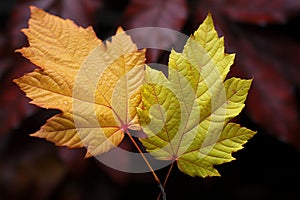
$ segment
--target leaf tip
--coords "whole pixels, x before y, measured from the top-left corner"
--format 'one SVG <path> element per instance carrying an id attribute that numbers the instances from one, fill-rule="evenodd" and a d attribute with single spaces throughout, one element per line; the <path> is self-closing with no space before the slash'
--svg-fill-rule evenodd
<path id="1" fill-rule="evenodd" d="M 209 10 L 207 15 L 208 17 L 212 17 L 212 14 L 211 10 Z"/>
<path id="2" fill-rule="evenodd" d="M 86 153 L 84 157 L 84 159 L 85 159 L 89 158 L 93 156 L 89 151 L 86 151 Z"/>
<path id="3" fill-rule="evenodd" d="M 212 23 L 213 22 L 213 18 L 212 13 L 211 11 L 208 11 L 208 13 L 204 21 L 206 21 Z"/>
<path id="4" fill-rule="evenodd" d="M 116 34 L 118 34 L 124 32 L 123 28 L 120 26 L 117 28 Z"/>
<path id="5" fill-rule="evenodd" d="M 33 5 L 30 5 L 29 8 L 31 13 L 33 13 L 41 11 L 43 11 L 37 7 Z"/>
<path id="6" fill-rule="evenodd" d="M 23 50 L 23 48 L 19 48 L 21 49 L 17 49 L 13 52 L 18 53 L 22 54 Z"/>
<path id="7" fill-rule="evenodd" d="M 14 83 L 18 85 L 18 80 L 19 82 L 18 78 L 16 78 L 12 80 Z"/>
<path id="8" fill-rule="evenodd" d="M 41 137 L 39 133 L 39 131 L 31 134 L 29 134 L 29 136 L 34 137 L 42 138 Z"/>

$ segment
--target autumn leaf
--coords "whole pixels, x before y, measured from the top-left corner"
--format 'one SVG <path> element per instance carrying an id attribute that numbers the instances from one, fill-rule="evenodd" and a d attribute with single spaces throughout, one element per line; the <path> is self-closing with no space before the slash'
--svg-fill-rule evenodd
<path id="1" fill-rule="evenodd" d="M 163 160 L 172 160 L 177 161 L 178 168 L 183 172 L 191 176 L 198 176 L 202 177 L 211 176 L 219 176 L 218 172 L 213 166 L 234 160 L 232 153 L 242 148 L 245 143 L 256 133 L 235 123 L 230 122 L 231 119 L 239 114 L 243 108 L 252 80 L 245 80 L 237 78 L 232 78 L 225 80 L 227 74 L 234 60 L 234 54 L 228 54 L 224 53 L 224 39 L 218 37 L 217 32 L 215 31 L 211 14 L 210 13 L 196 32 L 188 39 L 182 53 L 178 53 L 173 50 L 170 55 L 169 62 L 169 69 L 168 78 L 165 77 L 162 72 L 147 67 L 145 77 L 147 84 L 143 85 L 142 89 L 143 108 L 139 108 L 138 115 L 144 131 L 148 138 L 140 139 L 146 150 L 152 154 L 155 158 Z"/>
<path id="2" fill-rule="evenodd" d="M 29 28 L 23 30 L 28 39 L 30 46 L 18 50 L 22 55 L 41 68 L 23 76 L 15 81 L 31 100 L 33 104 L 46 108 L 58 109 L 63 112 L 53 117 L 38 131 L 31 135 L 49 140 L 60 146 L 67 146 L 71 148 L 80 148 L 85 146 L 88 152 L 86 156 L 97 155 L 110 150 L 120 143 L 128 129 L 140 129 L 137 122 L 136 109 L 140 104 L 141 99 L 139 91 L 144 75 L 145 50 L 138 50 L 136 46 L 120 27 L 117 31 L 117 34 L 111 38 L 111 42 L 107 41 L 105 46 L 97 37 L 91 27 L 85 28 L 79 27 L 69 20 L 65 20 L 47 13 L 35 7 L 31 7 L 31 17 L 29 21 Z"/>

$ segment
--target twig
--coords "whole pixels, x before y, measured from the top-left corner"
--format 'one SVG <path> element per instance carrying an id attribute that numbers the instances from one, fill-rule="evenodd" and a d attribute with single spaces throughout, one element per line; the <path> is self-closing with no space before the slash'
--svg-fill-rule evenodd
<path id="1" fill-rule="evenodd" d="M 165 188 L 166 184 L 171 172 L 175 161 L 174 160 L 171 164 L 165 179 L 163 184 L 163 188 Z M 157 200 L 159 200 L 161 196 L 161 194 L 162 194 L 164 193 L 160 192 L 157 198 Z M 166 200 L 166 198 L 163 194 L 163 200 Z"/>
<path id="2" fill-rule="evenodd" d="M 132 142 L 135 146 L 144 160 L 152 174 L 160 189 L 160 194 L 164 195 L 163 196 L 163 200 L 166 200 L 166 194 L 164 188 L 164 186 L 162 185 L 160 180 L 154 171 L 152 167 L 142 151 L 132 136 L 129 132 L 126 132 L 126 133 L 129 137 Z"/>

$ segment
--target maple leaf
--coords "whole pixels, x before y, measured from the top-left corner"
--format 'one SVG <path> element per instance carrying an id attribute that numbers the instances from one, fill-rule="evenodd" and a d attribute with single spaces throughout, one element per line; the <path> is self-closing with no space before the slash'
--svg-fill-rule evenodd
<path id="1" fill-rule="evenodd" d="M 198 176 L 202 177 L 211 176 L 219 176 L 218 172 L 213 166 L 228 162 L 233 160 L 232 153 L 242 148 L 244 143 L 253 136 L 255 132 L 229 121 L 239 114 L 243 108 L 252 80 L 246 80 L 235 78 L 225 79 L 234 60 L 234 54 L 228 54 L 224 53 L 224 38 L 219 38 L 213 24 L 213 20 L 211 14 L 209 14 L 197 31 L 188 39 L 182 53 L 178 53 L 172 50 L 169 60 L 169 69 L 168 78 L 165 77 L 162 72 L 147 67 L 145 78 L 147 83 L 141 87 L 142 93 L 143 108 L 138 109 L 139 119 L 147 138 L 140 139 L 146 150 L 152 154 L 155 158 L 163 160 L 176 160 L 179 169 L 183 172 L 191 176 Z"/>
<path id="2" fill-rule="evenodd" d="M 79 27 L 70 20 L 65 20 L 45 12 L 35 7 L 31 7 L 31 16 L 28 29 L 23 30 L 28 39 L 30 46 L 18 50 L 22 55 L 41 68 L 23 76 L 15 81 L 31 100 L 33 104 L 46 108 L 58 109 L 63 112 L 53 117 L 38 131 L 31 135 L 52 141 L 57 145 L 73 148 L 87 147 L 87 156 L 97 155 L 110 150 L 119 144 L 122 140 L 127 129 L 140 129 L 137 122 L 136 109 L 140 104 L 141 99 L 139 89 L 144 77 L 145 50 L 138 50 L 127 34 L 119 27 L 116 35 L 112 37 L 111 42 L 107 41 L 105 46 L 96 36 L 91 27 L 85 28 Z"/>

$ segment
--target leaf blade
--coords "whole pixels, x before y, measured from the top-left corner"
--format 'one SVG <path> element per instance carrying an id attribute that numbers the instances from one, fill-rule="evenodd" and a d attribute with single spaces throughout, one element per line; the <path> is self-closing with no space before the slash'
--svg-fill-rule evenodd
<path id="1" fill-rule="evenodd" d="M 158 159 L 176 161 L 180 170 L 189 175 L 203 177 L 220 175 L 214 166 L 225 162 L 229 162 L 233 160 L 231 153 L 240 149 L 245 142 L 253 136 L 255 132 L 228 123 L 230 119 L 238 115 L 243 108 L 252 80 L 244 80 L 236 78 L 225 80 L 234 59 L 234 54 L 226 54 L 224 51 L 224 39 L 218 37 L 213 25 L 212 16 L 209 14 L 203 23 L 187 41 L 182 53 L 171 51 L 169 62 L 169 71 L 168 78 L 163 77 L 161 73 L 154 70 L 148 70 L 149 75 L 159 80 L 153 80 L 146 79 L 146 85 L 142 87 L 142 97 L 144 104 L 144 110 L 139 111 L 139 116 L 146 122 L 142 125 L 144 131 L 148 137 L 140 140 L 149 152 Z M 166 112 L 164 120 L 155 120 L 151 110 L 154 107 L 159 107 Z M 221 144 L 224 139 L 232 144 L 232 148 L 227 148 Z M 236 145 L 233 136 L 242 137 Z M 149 89 L 151 87 L 160 87 L 160 92 Z M 175 103 L 178 102 L 176 106 L 170 108 L 169 104 Z M 174 113 L 175 108 L 181 112 Z M 155 99 L 160 99 L 160 101 L 155 101 Z M 168 126 L 168 131 L 164 128 Z M 243 137 L 243 133 L 248 137 Z"/>
<path id="2" fill-rule="evenodd" d="M 30 46 L 18 50 L 22 55 L 41 68 L 14 80 L 32 101 L 32 103 L 41 107 L 59 109 L 62 113 L 53 117 L 38 131 L 31 136 L 44 138 L 60 146 L 67 146 L 71 148 L 87 147 L 87 157 L 100 154 L 110 150 L 118 145 L 124 139 L 124 132 L 130 129 L 140 129 L 136 114 L 136 107 L 140 106 L 140 100 L 139 88 L 142 83 L 144 75 L 145 50 L 139 50 L 128 35 L 120 27 L 110 41 L 105 45 L 98 39 L 92 29 L 79 27 L 69 20 L 65 20 L 47 13 L 35 7 L 31 7 L 31 17 L 29 21 L 29 27 L 23 31 L 28 39 Z"/>
<path id="3" fill-rule="evenodd" d="M 29 59 L 32 63 L 45 69 L 53 69 L 57 71 L 62 71 L 61 65 L 65 65 L 64 71 L 67 70 L 71 73 L 74 73 L 74 70 L 78 69 L 85 58 L 91 50 L 101 43 L 94 32 L 91 27 L 85 29 L 76 25 L 70 20 L 65 20 L 53 15 L 51 15 L 36 7 L 30 5 L 31 17 L 28 22 L 29 28 L 23 30 L 28 39 L 30 46 L 17 50 L 19 52 L 25 57 Z"/>

